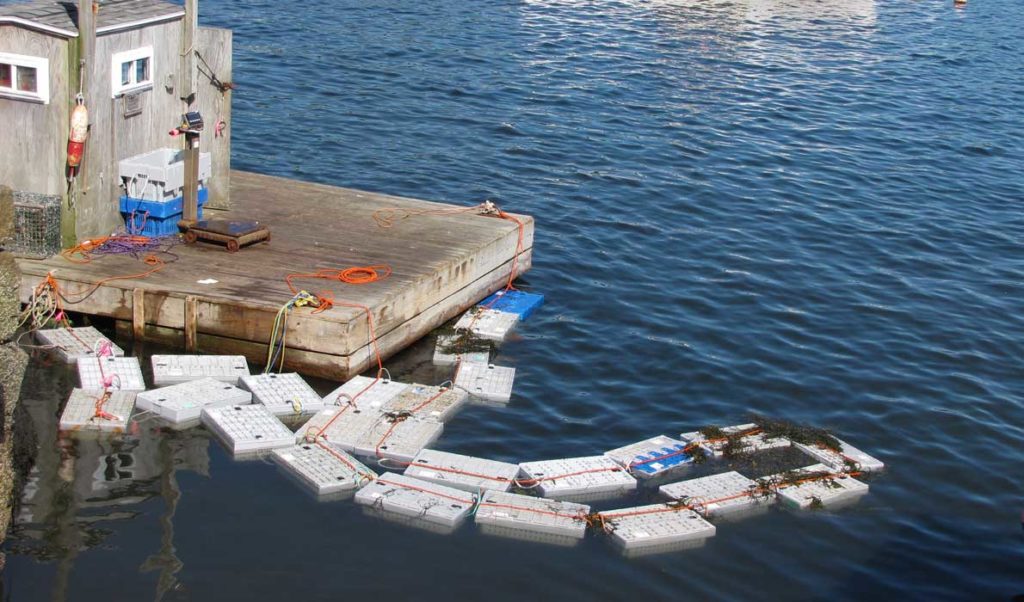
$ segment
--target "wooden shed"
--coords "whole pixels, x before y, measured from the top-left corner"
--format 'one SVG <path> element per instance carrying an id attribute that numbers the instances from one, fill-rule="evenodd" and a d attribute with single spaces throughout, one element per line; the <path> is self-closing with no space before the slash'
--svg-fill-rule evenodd
<path id="1" fill-rule="evenodd" d="M 64 246 L 83 238 L 107 234 L 124 225 L 117 202 L 123 192 L 118 166 L 120 160 L 162 148 L 182 148 L 183 139 L 170 137 L 169 131 L 181 124 L 183 112 L 200 111 L 207 125 L 200 151 L 211 153 L 212 173 L 208 181 L 209 207 L 228 208 L 230 183 L 231 59 L 232 35 L 229 30 L 197 26 L 197 0 L 187 0 L 184 6 L 161 0 L 134 0 L 80 1 L 31 0 L 0 5 L 0 117 L 4 150 L 0 155 L 0 184 L 22 191 L 62 197 L 61 230 Z M 67 161 L 70 116 L 80 93 L 89 114 L 89 131 L 81 165 L 71 181 Z"/>

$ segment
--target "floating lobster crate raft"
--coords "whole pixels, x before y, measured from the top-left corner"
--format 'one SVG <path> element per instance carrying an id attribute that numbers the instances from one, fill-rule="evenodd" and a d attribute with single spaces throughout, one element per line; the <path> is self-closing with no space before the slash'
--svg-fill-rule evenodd
<path id="1" fill-rule="evenodd" d="M 618 546 L 628 551 L 647 550 L 653 551 L 682 549 L 683 546 L 697 547 L 716 534 L 716 528 L 695 512 L 685 507 L 672 504 L 655 504 L 644 506 L 607 511 L 599 513 L 604 530 Z"/>
<path id="2" fill-rule="evenodd" d="M 114 389 L 125 391 L 145 391 L 146 388 L 138 358 L 133 357 L 102 356 L 104 357 L 83 357 L 76 361 L 81 389 L 92 390 Z"/>
<path id="3" fill-rule="evenodd" d="M 405 390 L 384 403 L 383 408 L 389 412 L 410 412 L 419 417 L 430 417 L 443 422 L 453 417 L 468 401 L 469 397 L 467 393 L 457 388 L 451 388 L 445 389 L 439 386 L 433 386 L 413 384 L 408 386 Z"/>
<path id="4" fill-rule="evenodd" d="M 591 507 L 581 504 L 497 491 L 485 491 L 478 504 L 475 520 L 484 533 L 526 540 L 566 545 L 573 545 L 585 536 L 587 525 L 586 519 Z"/>
<path id="5" fill-rule="evenodd" d="M 455 381 L 455 386 L 467 392 L 475 399 L 493 403 L 506 403 L 510 401 L 516 369 L 509 367 L 501 367 L 490 364 L 482 364 L 462 361 L 458 366 Z"/>
<path id="6" fill-rule="evenodd" d="M 288 373 L 278 374 L 270 373 L 256 375 L 242 376 L 240 386 L 252 393 L 254 402 L 264 405 L 274 414 L 278 416 L 285 416 L 317 413 L 324 408 L 324 400 L 306 382 L 298 373 Z"/>
<path id="7" fill-rule="evenodd" d="M 420 417 L 376 409 L 364 410 L 350 406 L 326 408 L 312 417 L 307 423 L 299 428 L 295 435 L 297 442 L 312 441 L 322 437 L 350 453 L 408 463 L 416 454 L 436 441 L 443 429 L 443 423 L 429 416 Z"/>
<path id="8" fill-rule="evenodd" d="M 363 410 L 351 405 L 344 406 L 329 406 L 316 413 L 304 424 L 297 429 L 295 433 L 296 441 L 300 443 L 306 441 L 311 442 L 322 437 L 342 446 L 346 451 L 354 451 L 354 444 L 360 434 L 364 432 L 383 416 L 383 411 L 379 409 L 373 409 Z"/>
<path id="9" fill-rule="evenodd" d="M 20 301 L 28 303 L 36 286 L 50 273 L 63 290 L 78 291 L 102 282 L 86 303 L 66 304 L 66 310 L 116 319 L 118 333 L 168 345 L 189 344 L 208 353 L 246 356 L 249 362 L 264 364 L 279 310 L 294 294 L 283 277 L 290 272 L 316 272 L 326 258 L 341 268 L 364 266 L 368 257 L 391 268 L 390 276 L 357 288 L 338 282 L 296 280 L 298 286 L 333 294 L 334 298 L 368 308 L 381 357 L 388 358 L 462 313 L 489 294 L 506 286 L 513 268 L 517 277 L 531 269 L 535 220 L 528 216 L 513 216 L 522 224 L 468 208 L 235 171 L 222 176 L 230 185 L 231 210 L 216 216 L 227 220 L 257 221 L 273 225 L 273 243 L 251 245 L 234 254 L 210 254 L 207 245 L 182 245 L 173 250 L 180 259 L 168 262 L 156 273 L 144 278 L 124 278 L 141 272 L 139 259 L 126 255 L 108 255 L 80 265 L 57 255 L 43 260 L 17 259 L 21 275 Z M 345 380 L 375 366 L 367 310 L 339 303 L 324 312 L 312 307 L 294 307 L 288 320 L 287 349 L 280 371 L 295 371 L 307 376 Z M 381 215 L 409 216 L 382 228 Z M 345 223 L 345 237 L 337 236 L 338 223 Z"/>
<path id="10" fill-rule="evenodd" d="M 204 378 L 213 378 L 236 386 L 242 377 L 250 375 L 248 364 L 245 357 L 240 355 L 153 355 L 151 359 L 154 385 L 158 387 L 183 383 Z"/>
<path id="11" fill-rule="evenodd" d="M 476 502 L 475 497 L 464 491 L 394 473 L 388 472 L 361 489 L 355 494 L 355 503 L 406 517 L 412 520 L 436 524 L 452 529 L 458 526 L 468 517 Z"/>
<path id="12" fill-rule="evenodd" d="M 796 447 L 818 461 L 834 470 L 854 470 L 864 472 L 878 472 L 883 470 L 885 466 L 883 462 L 873 457 L 844 441 L 836 439 L 841 449 L 837 451 L 816 445 L 795 444 Z"/>
<path id="13" fill-rule="evenodd" d="M 736 518 L 754 513 L 759 509 L 766 507 L 776 501 L 775 492 L 768 490 L 762 490 L 756 482 L 734 471 L 730 471 L 661 486 L 659 490 L 662 495 L 689 505 L 697 512 L 707 518 L 731 517 Z"/>
<path id="14" fill-rule="evenodd" d="M 373 378 L 362 376 L 356 376 L 323 397 L 325 405 L 334 405 L 341 406 L 352 404 L 361 409 L 383 409 L 389 401 L 406 390 L 410 385 L 383 378 Z"/>
<path id="15" fill-rule="evenodd" d="M 686 443 L 664 436 L 659 436 L 609 451 L 604 453 L 636 477 L 646 479 L 661 476 L 679 469 L 688 467 L 694 463 L 694 456 L 688 452 Z"/>
<path id="16" fill-rule="evenodd" d="M 262 405 L 238 405 L 215 407 L 206 407 L 202 409 L 201 422 L 216 435 L 234 455 L 250 454 L 294 445 L 294 435 L 269 409 Z"/>
<path id="17" fill-rule="evenodd" d="M 128 391 L 118 391 L 86 390 L 77 388 L 72 391 L 63 411 L 59 423 L 60 430 L 70 431 L 99 431 L 120 432 L 125 430 L 135 405 L 136 393 Z"/>
<path id="18" fill-rule="evenodd" d="M 784 437 L 769 437 L 760 432 L 756 424 L 743 424 L 720 429 L 726 437 L 731 438 L 740 435 L 737 439 L 738 451 L 745 453 L 761 452 L 766 450 L 790 447 L 793 443 Z M 699 443 L 710 453 L 717 457 L 723 456 L 729 441 L 725 439 L 710 439 L 700 432 L 686 432 L 680 435 L 680 439 L 687 443 Z"/>
<path id="19" fill-rule="evenodd" d="M 405 469 L 404 475 L 475 493 L 482 490 L 508 491 L 519 471 L 518 465 L 435 450 L 425 449 L 417 454 Z"/>
<path id="20" fill-rule="evenodd" d="M 520 470 L 525 477 L 521 482 L 536 486 L 542 496 L 558 500 L 587 501 L 615 497 L 636 489 L 637 481 L 612 459 L 605 456 L 584 457 L 521 463 Z"/>
<path id="21" fill-rule="evenodd" d="M 204 408 L 250 404 L 251 394 L 232 385 L 210 378 L 205 378 L 144 392 L 137 394 L 136 407 L 141 410 L 148 410 L 173 424 L 179 425 L 199 421 Z"/>
<path id="22" fill-rule="evenodd" d="M 275 449 L 272 454 L 273 460 L 280 465 L 282 469 L 321 499 L 343 497 L 354 492 L 377 477 L 376 473 L 348 453 L 328 442 L 296 444 L 292 446 Z"/>
<path id="23" fill-rule="evenodd" d="M 519 321 L 518 314 L 499 311 L 491 309 L 486 309 L 475 307 L 466 312 L 456 323 L 454 327 L 456 331 L 466 331 L 483 340 L 500 342 L 504 340 Z"/>
<path id="24" fill-rule="evenodd" d="M 515 289 L 497 291 L 480 302 L 476 307 L 494 310 L 499 312 L 515 314 L 518 321 L 525 321 L 543 304 L 544 298 L 543 294 L 525 292 Z"/>
<path id="25" fill-rule="evenodd" d="M 805 509 L 817 507 L 838 508 L 853 504 L 868 492 L 869 486 L 844 473 L 837 473 L 824 464 L 817 464 L 767 478 L 764 480 L 776 488 L 778 497 L 783 504 L 794 508 Z"/>
<path id="26" fill-rule="evenodd" d="M 67 364 L 75 363 L 79 358 L 98 357 L 101 346 L 108 346 L 111 355 L 119 357 L 124 356 L 124 351 L 96 329 L 89 326 L 87 327 L 61 328 L 35 331 L 37 341 L 42 345 L 52 347 L 57 354 Z"/>
<path id="27" fill-rule="evenodd" d="M 432 360 L 433 364 L 439 366 L 453 366 L 461 361 L 472 363 L 488 363 L 490 358 L 490 351 L 486 350 L 466 351 L 458 351 L 452 348 L 457 344 L 461 337 L 449 335 L 442 335 L 437 338 L 435 349 Z"/>

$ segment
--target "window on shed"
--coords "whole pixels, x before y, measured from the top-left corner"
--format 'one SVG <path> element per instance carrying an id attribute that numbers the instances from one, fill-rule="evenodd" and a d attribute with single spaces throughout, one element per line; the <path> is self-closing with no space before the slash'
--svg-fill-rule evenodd
<path id="1" fill-rule="evenodd" d="M 49 95 L 48 61 L 44 58 L 4 53 L 0 53 L 0 96 L 11 98 L 48 103 Z"/>
<path id="2" fill-rule="evenodd" d="M 152 68 L 153 52 L 152 47 L 144 47 L 134 50 L 116 53 L 112 57 L 112 96 L 116 97 L 126 93 L 151 88 L 153 83 L 152 76 Z"/>

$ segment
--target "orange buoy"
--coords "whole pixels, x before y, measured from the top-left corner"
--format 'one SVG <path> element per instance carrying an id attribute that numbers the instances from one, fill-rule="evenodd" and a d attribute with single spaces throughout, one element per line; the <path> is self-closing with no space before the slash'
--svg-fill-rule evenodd
<path id="1" fill-rule="evenodd" d="M 67 161 L 68 166 L 72 168 L 77 168 L 80 164 L 83 156 L 85 144 L 88 134 L 88 113 L 83 101 L 79 99 L 71 114 L 69 139 L 67 152 L 68 156 Z"/>

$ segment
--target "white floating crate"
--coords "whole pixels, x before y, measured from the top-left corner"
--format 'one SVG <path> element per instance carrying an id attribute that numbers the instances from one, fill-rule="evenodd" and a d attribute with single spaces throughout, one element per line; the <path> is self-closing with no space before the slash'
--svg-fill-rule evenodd
<path id="1" fill-rule="evenodd" d="M 250 375 L 246 357 L 239 355 L 153 355 L 151 359 L 154 385 L 160 387 L 206 378 L 213 378 L 236 386 L 242 377 Z"/>
<path id="2" fill-rule="evenodd" d="M 477 508 L 475 520 L 484 533 L 534 541 L 567 545 L 573 545 L 585 536 L 587 525 L 586 517 L 590 511 L 590 506 L 564 501 L 560 501 L 498 491 L 485 491 Z"/>
<path id="3" fill-rule="evenodd" d="M 687 444 L 681 441 L 664 436 L 660 436 L 605 452 L 605 454 L 629 471 L 633 476 L 646 479 L 660 476 L 680 468 L 684 468 L 693 464 L 695 458 L 686 451 Z"/>
<path id="4" fill-rule="evenodd" d="M 363 487 L 355 496 L 355 503 L 406 517 L 414 520 L 437 524 L 450 528 L 456 527 L 463 522 L 473 509 L 476 501 L 475 496 L 460 490 L 390 472 Z"/>
<path id="5" fill-rule="evenodd" d="M 410 462 L 422 450 L 433 444 L 440 436 L 443 430 L 443 423 L 433 418 L 410 417 L 396 422 L 386 413 L 358 437 L 354 445 L 354 452 L 361 455 L 403 462 Z"/>
<path id="6" fill-rule="evenodd" d="M 104 377 L 112 381 L 111 389 L 126 391 L 145 391 L 146 388 L 138 358 L 131 357 L 102 356 L 104 357 L 84 357 L 79 359 L 77 363 L 80 383 L 80 388 L 88 390 L 104 390 Z"/>
<path id="7" fill-rule="evenodd" d="M 468 363 L 464 361 L 458 365 L 455 381 L 456 387 L 465 390 L 473 397 L 485 401 L 499 403 L 506 403 L 510 401 L 516 369 L 509 367 L 500 367 L 492 364 Z"/>
<path id="8" fill-rule="evenodd" d="M 716 528 L 692 510 L 670 504 L 655 504 L 631 508 L 613 510 L 600 513 L 605 530 L 616 544 L 626 550 L 657 549 L 666 551 L 679 549 L 680 544 L 699 545 L 716 534 Z"/>
<path id="9" fill-rule="evenodd" d="M 202 408 L 201 422 L 219 437 L 233 454 L 241 454 L 264 451 L 294 445 L 294 435 L 265 405 L 238 405 Z"/>
<path id="10" fill-rule="evenodd" d="M 332 405 L 343 406 L 353 402 L 359 409 L 383 408 L 385 404 L 408 388 L 408 384 L 396 382 L 389 379 L 378 379 L 361 376 L 356 376 L 324 397 L 323 401 L 325 405 Z"/>
<path id="11" fill-rule="evenodd" d="M 508 491 L 519 471 L 518 465 L 435 450 L 424 449 L 417 454 L 405 469 L 404 475 L 449 486 L 471 492 L 477 492 L 485 489 L 493 491 Z"/>
<path id="12" fill-rule="evenodd" d="M 884 463 L 847 443 L 837 439 L 841 448 L 839 452 L 819 446 L 795 443 L 796 447 L 819 462 L 828 466 L 834 470 L 839 471 L 847 470 L 851 467 L 846 464 L 852 464 L 853 470 L 865 472 L 878 472 L 884 469 Z"/>
<path id="13" fill-rule="evenodd" d="M 206 378 L 139 393 L 136 399 L 136 407 L 141 410 L 148 410 L 174 424 L 198 421 L 204 408 L 250 404 L 251 394 L 232 385 L 210 378 Z"/>
<path id="14" fill-rule="evenodd" d="M 373 426 L 383 415 L 383 410 L 377 409 L 370 409 L 364 410 L 354 406 L 329 406 L 314 415 L 295 432 L 296 443 L 311 442 L 320 435 L 350 452 L 354 451 L 355 445 L 360 435 Z"/>
<path id="15" fill-rule="evenodd" d="M 778 484 L 777 495 L 783 504 L 800 509 L 808 509 L 816 506 L 838 508 L 854 503 L 868 492 L 870 486 L 843 473 L 836 473 L 824 464 L 817 464 L 792 471 L 789 475 L 814 475 L 820 473 L 832 473 L 827 477 L 793 485 Z M 769 482 L 784 475 L 776 475 L 768 478 Z"/>
<path id="16" fill-rule="evenodd" d="M 476 363 L 488 363 L 490 358 L 490 351 L 470 351 L 462 353 L 449 353 L 448 350 L 451 345 L 458 340 L 458 336 L 438 336 L 432 361 L 432 363 L 438 366 L 452 366 L 456 364 L 460 361 Z"/>
<path id="17" fill-rule="evenodd" d="M 62 328 L 41 330 L 36 331 L 36 338 L 42 345 L 51 346 L 65 363 L 74 363 L 79 359 L 85 357 L 95 357 L 99 355 L 101 345 L 109 343 L 112 356 L 120 357 L 124 355 L 124 351 L 96 329 L 93 327 Z"/>
<path id="18" fill-rule="evenodd" d="M 432 386 L 413 384 L 408 386 L 405 390 L 385 403 L 384 410 L 392 412 L 414 412 L 417 417 L 431 417 L 444 422 L 454 416 L 468 401 L 469 397 L 467 393 L 457 388 L 450 388 L 444 392 L 440 386 Z"/>
<path id="19" fill-rule="evenodd" d="M 467 330 L 479 338 L 486 340 L 503 341 L 519 320 L 518 314 L 498 311 L 490 309 L 472 308 L 464 314 L 457 322 L 454 327 L 456 331 Z"/>
<path id="20" fill-rule="evenodd" d="M 763 433 L 758 432 L 740 437 L 740 443 L 743 453 L 759 452 L 773 449 L 789 447 L 793 444 L 784 437 L 767 438 Z M 679 438 L 687 443 L 699 443 L 715 457 L 722 457 L 727 443 L 723 441 L 711 441 L 698 431 L 694 432 L 682 433 Z M 721 428 L 725 435 L 732 435 L 758 429 L 757 425 L 752 423 Z"/>
<path id="21" fill-rule="evenodd" d="M 734 518 L 754 512 L 775 502 L 776 497 L 773 492 L 760 490 L 757 483 L 735 471 L 732 471 L 660 486 L 659 490 L 662 495 L 688 504 L 697 512 L 708 518 L 716 518 L 730 516 Z"/>
<path id="22" fill-rule="evenodd" d="M 101 390 L 86 390 L 77 388 L 72 391 L 61 416 L 59 424 L 61 430 L 93 430 L 100 431 L 121 432 L 125 430 L 135 404 L 136 393 L 128 391 L 115 391 L 109 392 L 109 398 L 102 404 L 102 410 L 108 417 L 97 416 L 96 407 L 97 401 L 106 393 Z"/>
<path id="23" fill-rule="evenodd" d="M 306 382 L 298 373 L 272 374 L 264 374 L 243 376 L 240 383 L 241 387 L 251 392 L 255 403 L 263 404 L 274 414 L 278 416 L 287 416 L 316 413 L 323 409 L 324 403 L 321 397 Z"/>
<path id="24" fill-rule="evenodd" d="M 605 456 L 584 457 L 521 463 L 520 468 L 526 479 L 520 480 L 527 485 L 535 484 L 543 497 L 562 500 L 591 500 L 608 498 L 623 494 L 636 489 L 637 481 L 612 459 Z"/>
<path id="25" fill-rule="evenodd" d="M 274 450 L 272 457 L 283 469 L 319 497 L 331 497 L 353 492 L 376 478 L 376 473 L 349 454 L 327 442 L 304 443 Z"/>

